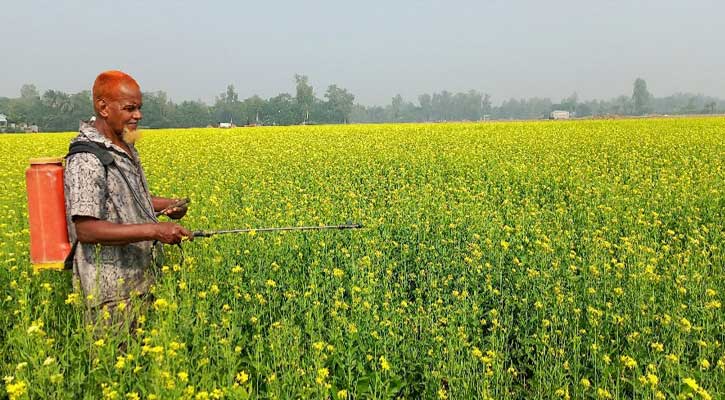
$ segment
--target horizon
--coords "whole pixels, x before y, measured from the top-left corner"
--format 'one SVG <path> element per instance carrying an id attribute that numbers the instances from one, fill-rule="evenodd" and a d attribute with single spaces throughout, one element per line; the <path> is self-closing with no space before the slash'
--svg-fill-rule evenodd
<path id="1" fill-rule="evenodd" d="M 512 100 L 519 101 L 540 99 L 541 100 L 549 100 L 555 104 L 560 101 L 566 100 L 566 98 L 572 95 L 578 95 L 578 103 L 584 103 L 592 101 L 613 101 L 620 97 L 631 97 L 632 91 L 630 88 L 630 92 L 624 92 L 614 96 L 605 98 L 584 98 L 576 91 L 560 98 L 540 96 L 508 97 L 497 99 L 491 96 L 491 101 L 493 105 L 500 104 Z M 691 96 L 701 96 L 707 98 L 713 98 L 723 102 L 725 98 L 708 93 L 689 91 L 681 91 L 670 93 L 655 94 L 650 92 L 653 98 L 658 99 L 680 95 Z M 209 101 L 202 99 L 181 99 L 173 98 L 165 89 L 151 90 L 146 90 L 142 87 L 143 94 L 154 94 L 159 92 L 163 92 L 168 95 L 168 100 L 176 104 L 188 101 L 201 102 L 209 106 L 215 105 L 215 98 Z M 417 104 L 419 95 L 439 93 L 446 91 L 451 94 L 462 93 L 466 93 L 473 89 L 466 89 L 456 92 L 444 88 L 438 91 L 426 93 L 420 93 L 410 97 L 402 96 L 404 101 Z M 240 100 L 244 100 L 256 96 L 266 100 L 270 99 L 284 93 L 289 94 L 294 98 L 294 85 L 291 90 L 285 91 L 266 97 L 261 96 L 254 94 L 244 97 L 240 96 Z M 387 103 L 375 104 L 364 104 L 359 102 L 356 97 L 354 104 L 366 107 L 384 107 L 390 104 L 391 97 Z M 31 82 L 25 84 L 33 84 L 41 96 L 45 92 L 49 90 L 60 90 L 55 88 L 41 88 Z M 325 88 L 315 88 L 315 96 L 318 98 L 323 98 Z M 18 93 L 13 96 L 4 96 L 0 95 L 0 98 L 16 99 L 20 97 L 21 88 L 18 88 Z M 90 92 L 92 88 L 88 88 L 75 92 L 63 92 L 70 95 L 76 94 L 86 90 Z M 485 92 L 478 92 L 485 95 Z M 235 85 L 235 90 L 239 90 Z M 221 92 L 214 97 L 222 94 Z M 649 89 L 649 82 L 647 83 Z"/>

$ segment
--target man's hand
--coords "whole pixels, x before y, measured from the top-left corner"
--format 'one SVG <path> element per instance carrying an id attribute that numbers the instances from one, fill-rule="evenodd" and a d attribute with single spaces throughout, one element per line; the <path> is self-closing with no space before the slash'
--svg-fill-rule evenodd
<path id="1" fill-rule="evenodd" d="M 156 230 L 155 235 L 156 240 L 166 244 L 178 244 L 184 239 L 193 240 L 193 233 L 179 224 L 168 222 L 160 222 L 154 225 Z"/>
<path id="2" fill-rule="evenodd" d="M 177 220 L 182 218 L 186 215 L 188 208 L 188 203 L 183 203 L 183 205 L 167 209 L 163 214 L 171 218 L 172 219 Z"/>
<path id="3" fill-rule="evenodd" d="M 190 201 L 188 198 L 182 199 L 175 199 L 156 197 L 152 197 L 152 200 L 157 216 L 161 215 L 165 215 L 172 219 L 177 220 L 183 218 L 186 214 L 188 209 L 188 205 Z"/>

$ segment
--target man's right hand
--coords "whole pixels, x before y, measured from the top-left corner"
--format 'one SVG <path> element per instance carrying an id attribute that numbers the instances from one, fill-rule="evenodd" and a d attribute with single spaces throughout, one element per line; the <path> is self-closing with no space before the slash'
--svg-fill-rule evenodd
<path id="1" fill-rule="evenodd" d="M 193 233 L 179 224 L 168 222 L 160 222 L 155 224 L 156 232 L 156 240 L 166 244 L 178 244 L 184 239 L 193 240 Z"/>

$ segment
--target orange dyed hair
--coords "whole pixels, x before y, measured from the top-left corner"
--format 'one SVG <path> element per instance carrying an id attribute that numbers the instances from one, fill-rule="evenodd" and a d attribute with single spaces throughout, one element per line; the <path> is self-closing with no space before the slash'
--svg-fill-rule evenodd
<path id="1" fill-rule="evenodd" d="M 121 71 L 115 70 L 109 70 L 98 75 L 94 83 L 92 91 L 94 110 L 96 107 L 96 101 L 102 98 L 109 99 L 113 99 L 123 85 L 129 85 L 140 89 L 140 87 L 136 80 L 129 75 Z"/>

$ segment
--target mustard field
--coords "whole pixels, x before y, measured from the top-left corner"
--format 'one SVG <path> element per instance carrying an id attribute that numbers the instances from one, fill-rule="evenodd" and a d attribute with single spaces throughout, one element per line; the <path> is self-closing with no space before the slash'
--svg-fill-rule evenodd
<path id="1" fill-rule="evenodd" d="M 0 397 L 66 399 L 277 399 L 300 398 L 339 399 L 606 399 L 725 398 L 725 215 L 725 118 L 648 120 L 275 127 L 146 131 L 138 146 L 152 193 L 170 197 L 189 197 L 192 205 L 182 223 L 191 230 L 362 223 L 362 230 L 225 235 L 185 242 L 182 249 L 167 245 L 151 305 L 134 307 L 136 328 L 86 324 L 84 294 L 73 291 L 70 272 L 31 270 L 24 173 L 30 157 L 63 156 L 74 134 L 0 135 L 0 377 Z"/>

